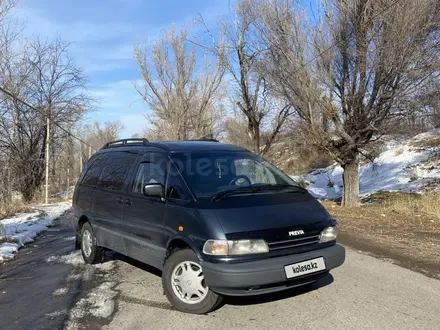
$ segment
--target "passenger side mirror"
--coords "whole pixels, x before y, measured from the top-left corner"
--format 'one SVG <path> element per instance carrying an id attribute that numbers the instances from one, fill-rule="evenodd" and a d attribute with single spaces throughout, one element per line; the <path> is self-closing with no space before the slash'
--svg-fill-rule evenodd
<path id="1" fill-rule="evenodd" d="M 162 199 L 164 195 L 164 188 L 162 184 L 158 183 L 154 183 L 150 184 L 146 184 L 143 188 L 143 194 L 148 197 L 155 197 L 160 198 Z"/>

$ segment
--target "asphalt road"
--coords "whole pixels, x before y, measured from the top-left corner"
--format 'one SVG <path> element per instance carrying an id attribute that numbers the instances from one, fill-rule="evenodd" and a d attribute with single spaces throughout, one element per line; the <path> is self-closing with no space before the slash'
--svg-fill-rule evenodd
<path id="1" fill-rule="evenodd" d="M 73 233 L 70 223 L 71 212 L 67 212 L 64 216 L 54 222 L 54 226 L 37 237 L 35 241 L 19 250 L 18 257 L 12 261 L 0 266 L 0 329 L 10 330 L 37 329 L 61 329 L 76 324 L 79 303 L 108 277 L 112 275 L 113 262 L 109 260 L 106 264 L 95 266 L 85 265 L 77 253 L 72 254 L 74 249 L 74 240 Z M 80 320 L 84 325 L 91 319 L 96 329 L 108 321 L 101 318 L 92 318 L 86 313 Z"/>
<path id="2" fill-rule="evenodd" d="M 440 281 L 422 275 L 381 260 L 348 250 L 346 264 L 332 272 L 332 276 L 320 282 L 314 290 L 295 289 L 291 291 L 263 297 L 229 298 L 221 308 L 210 314 L 201 316 L 187 315 L 171 310 L 162 292 L 159 277 L 127 263 L 120 262 L 117 271 L 118 285 L 114 288 L 119 291 L 118 310 L 109 325 L 103 329 L 227 329 L 235 328 L 252 329 L 440 329 Z"/>
<path id="3" fill-rule="evenodd" d="M 74 245 L 64 219 L 54 228 L 60 231 L 48 232 L 37 240 L 35 245 L 20 251 L 19 258 L 0 269 L 0 329 L 119 329 L 229 329 L 233 328 L 252 329 L 440 329 L 440 281 L 358 252 L 348 249 L 346 263 L 311 289 L 295 289 L 276 294 L 257 297 L 239 298 L 227 298 L 219 309 L 207 315 L 187 315 L 174 310 L 163 295 L 159 272 L 144 265 L 120 256 L 109 254 L 105 263 L 97 266 L 85 266 L 78 252 L 71 252 Z"/>

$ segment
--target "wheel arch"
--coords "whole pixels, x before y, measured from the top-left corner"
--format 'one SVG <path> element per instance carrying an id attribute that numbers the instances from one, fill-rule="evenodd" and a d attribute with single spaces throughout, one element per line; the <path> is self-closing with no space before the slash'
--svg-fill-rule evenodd
<path id="1" fill-rule="evenodd" d="M 195 242 L 186 236 L 177 235 L 170 238 L 167 244 L 165 257 L 164 261 L 164 263 L 167 259 L 174 251 L 184 249 L 191 249 L 196 255 L 201 262 L 202 258 L 202 257 L 196 246 Z"/>
<path id="2" fill-rule="evenodd" d="M 76 249 L 80 249 L 81 245 L 81 230 L 84 224 L 90 221 L 88 217 L 84 215 L 82 215 L 79 219 L 77 223 L 76 231 L 75 236 L 75 247 Z"/>

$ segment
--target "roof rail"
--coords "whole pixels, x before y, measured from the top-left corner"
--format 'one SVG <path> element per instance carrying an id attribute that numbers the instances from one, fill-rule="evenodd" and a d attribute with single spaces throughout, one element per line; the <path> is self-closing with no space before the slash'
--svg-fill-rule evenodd
<path id="1" fill-rule="evenodd" d="M 190 139 L 185 141 L 199 141 L 214 142 L 219 142 L 218 140 L 211 138 L 203 138 L 199 139 Z"/>
<path id="2" fill-rule="evenodd" d="M 123 139 L 109 142 L 105 144 L 102 148 L 102 149 L 115 147 L 119 147 L 133 145 L 147 145 L 149 142 L 149 140 L 145 138 L 129 138 L 127 139 Z"/>

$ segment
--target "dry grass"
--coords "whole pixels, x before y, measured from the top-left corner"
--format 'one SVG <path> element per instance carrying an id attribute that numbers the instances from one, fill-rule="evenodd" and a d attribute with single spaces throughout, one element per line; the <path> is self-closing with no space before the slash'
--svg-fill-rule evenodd
<path id="1" fill-rule="evenodd" d="M 344 208 L 334 202 L 327 201 L 323 203 L 327 209 L 340 223 L 342 232 L 348 235 L 353 240 L 360 242 L 366 242 L 370 245 L 417 262 L 423 260 L 427 261 L 440 266 L 440 219 L 440 194 L 427 194 L 423 195 L 402 193 L 382 192 L 373 195 L 368 202 L 357 208 Z"/>
<path id="2" fill-rule="evenodd" d="M 18 213 L 22 213 L 27 212 L 30 210 L 30 205 L 26 204 L 21 201 L 14 201 L 12 202 L 0 202 L 0 219 L 11 217 Z"/>
<path id="3" fill-rule="evenodd" d="M 299 186 L 303 188 L 307 188 L 308 184 L 306 180 L 304 178 L 300 177 L 298 178 L 296 178 L 295 181 Z"/>
<path id="4" fill-rule="evenodd" d="M 435 137 L 424 139 L 419 140 L 411 142 L 410 145 L 411 146 L 413 147 L 422 149 L 439 147 L 440 145 L 440 136 L 435 136 Z"/>
<path id="5" fill-rule="evenodd" d="M 0 237 L 0 244 L 3 243 L 18 243 L 18 240 L 15 238 L 7 236 L 3 237 Z"/>
<path id="6" fill-rule="evenodd" d="M 407 216 L 412 216 L 416 214 L 425 215 L 427 216 L 427 218 L 440 220 L 440 194 L 429 193 L 429 194 L 420 195 L 416 194 L 392 194 L 389 198 L 382 201 L 381 205 L 384 211 L 391 210 L 398 213 L 403 214 Z"/>
<path id="7" fill-rule="evenodd" d="M 402 154 L 403 153 L 403 149 L 397 149 L 394 154 L 396 157 Z"/>
<path id="8" fill-rule="evenodd" d="M 389 230 L 402 232 L 417 231 L 432 231 L 440 234 L 440 194 L 431 193 L 422 195 L 416 194 L 389 192 L 379 192 L 371 196 L 368 202 L 357 208 L 344 208 L 333 202 L 326 201 L 324 204 L 329 211 L 338 219 L 340 219 L 346 229 L 367 229 L 373 231 L 385 232 Z"/>

